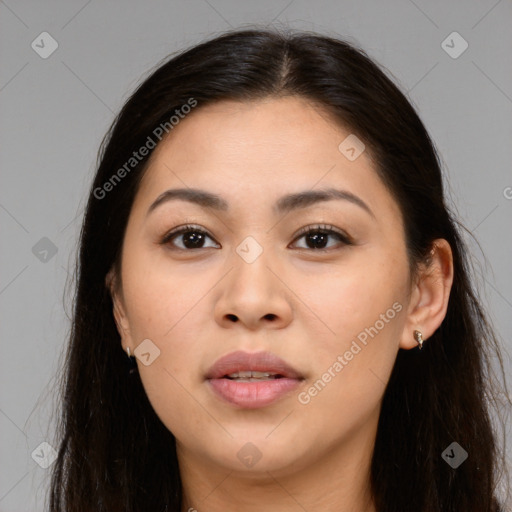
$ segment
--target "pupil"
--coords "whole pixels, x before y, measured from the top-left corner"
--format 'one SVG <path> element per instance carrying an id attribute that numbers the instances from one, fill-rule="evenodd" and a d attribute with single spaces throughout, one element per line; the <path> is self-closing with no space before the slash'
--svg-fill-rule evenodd
<path id="1" fill-rule="evenodd" d="M 204 238 L 203 234 L 195 232 L 189 232 L 189 234 L 185 234 L 184 237 L 184 243 L 185 247 L 190 248 L 200 248 L 201 244 L 204 240 Z"/>
<path id="2" fill-rule="evenodd" d="M 307 240 L 311 241 L 312 239 L 313 243 L 314 248 L 324 248 L 326 244 L 328 234 L 326 233 L 317 233 L 315 234 L 311 234 L 307 235 Z"/>

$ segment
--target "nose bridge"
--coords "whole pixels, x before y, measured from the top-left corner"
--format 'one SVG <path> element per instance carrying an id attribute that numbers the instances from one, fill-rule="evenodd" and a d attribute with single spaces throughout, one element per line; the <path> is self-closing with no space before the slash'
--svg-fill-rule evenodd
<path id="1" fill-rule="evenodd" d="M 216 308 L 216 316 L 218 321 L 222 323 L 227 319 L 231 321 L 239 321 L 252 329 L 265 319 L 273 320 L 273 324 L 282 326 L 288 323 L 291 317 L 291 307 L 283 283 L 277 277 L 278 272 L 274 267 L 278 265 L 271 248 L 266 248 L 252 235 L 247 235 L 236 247 L 230 259 L 231 270 L 223 286 Z"/>
<path id="2" fill-rule="evenodd" d="M 248 235 L 236 246 L 235 251 L 238 256 L 242 259 L 244 263 L 251 265 L 257 261 L 263 259 L 261 257 L 263 253 L 267 253 L 265 257 L 268 257 L 270 247 L 269 246 L 268 241 L 269 237 L 261 234 L 254 235 Z M 265 251 L 264 245 L 267 247 Z"/>
<path id="3" fill-rule="evenodd" d="M 261 243 L 252 235 L 247 235 L 236 247 L 232 258 L 232 262 L 234 266 L 232 278 L 235 289 L 240 287 L 244 294 L 268 293 L 271 291 L 268 287 L 275 285 L 272 278 L 275 278 L 269 268 L 272 267 L 272 250 L 267 244 L 263 245 L 268 238 L 263 241 L 261 235 L 258 237 L 262 243 Z"/>

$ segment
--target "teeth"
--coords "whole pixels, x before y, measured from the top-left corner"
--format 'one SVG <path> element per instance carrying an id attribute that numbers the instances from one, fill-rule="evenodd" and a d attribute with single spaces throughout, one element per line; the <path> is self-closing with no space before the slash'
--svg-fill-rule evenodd
<path id="1" fill-rule="evenodd" d="M 266 379 L 274 379 L 278 376 L 275 374 L 266 372 L 250 371 L 239 371 L 241 372 L 236 372 L 228 375 L 227 377 L 231 379 L 250 381 Z"/>

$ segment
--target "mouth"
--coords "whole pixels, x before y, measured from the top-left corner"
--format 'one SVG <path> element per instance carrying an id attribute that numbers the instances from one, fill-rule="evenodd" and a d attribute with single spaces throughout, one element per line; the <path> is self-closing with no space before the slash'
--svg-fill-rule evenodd
<path id="1" fill-rule="evenodd" d="M 273 380 L 281 378 L 284 378 L 284 376 L 280 374 L 270 373 L 266 372 L 252 371 L 240 371 L 222 377 L 239 382 L 258 382 L 266 380 Z"/>
<path id="2" fill-rule="evenodd" d="M 287 363 L 273 354 L 266 352 L 250 353 L 239 351 L 227 355 L 217 360 L 207 373 L 206 380 L 215 396 L 221 400 L 239 408 L 252 409 L 263 407 L 272 403 L 288 395 L 304 381 L 304 377 L 296 370 Z"/>

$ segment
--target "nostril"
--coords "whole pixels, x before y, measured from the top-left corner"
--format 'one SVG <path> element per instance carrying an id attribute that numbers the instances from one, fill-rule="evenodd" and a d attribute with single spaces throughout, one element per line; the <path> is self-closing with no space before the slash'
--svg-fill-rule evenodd
<path id="1" fill-rule="evenodd" d="M 235 322 L 239 319 L 235 316 L 237 315 L 229 314 L 228 313 L 227 318 L 233 321 L 234 322 Z"/>
<path id="2" fill-rule="evenodd" d="M 265 318 L 270 320 L 274 320 L 276 317 L 276 315 L 274 314 L 268 314 L 264 316 L 266 317 Z"/>

